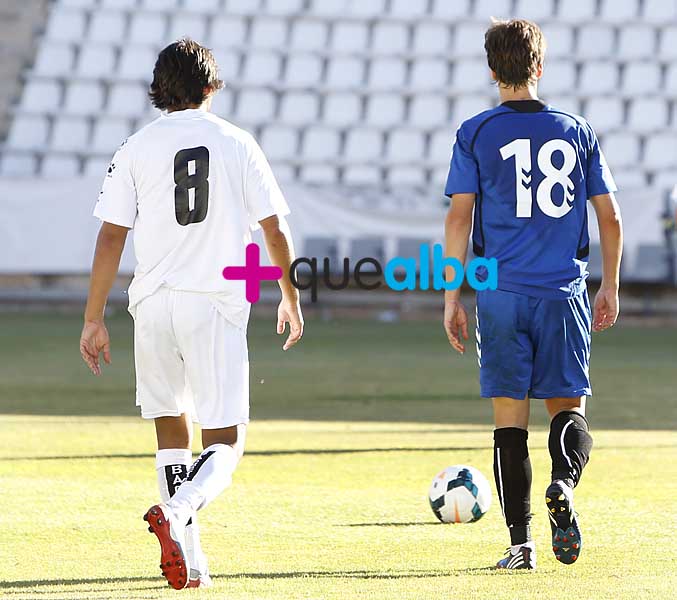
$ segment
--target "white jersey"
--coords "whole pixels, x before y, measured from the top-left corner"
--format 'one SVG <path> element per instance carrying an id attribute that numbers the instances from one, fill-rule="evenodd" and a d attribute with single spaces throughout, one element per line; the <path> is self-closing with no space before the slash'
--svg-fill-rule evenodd
<path id="1" fill-rule="evenodd" d="M 132 315 L 137 304 L 163 286 L 177 290 L 207 293 L 213 295 L 225 317 L 240 327 L 246 327 L 249 311 L 243 282 L 226 280 L 221 274 L 225 266 L 245 265 L 245 247 L 251 240 L 251 230 L 259 227 L 258 222 L 273 215 L 285 216 L 289 210 L 264 154 L 252 136 L 224 120 L 201 109 L 191 109 L 164 114 L 125 141 L 113 157 L 93 214 L 103 221 L 134 229 L 134 245 L 137 265 L 129 292 L 129 305 Z"/>

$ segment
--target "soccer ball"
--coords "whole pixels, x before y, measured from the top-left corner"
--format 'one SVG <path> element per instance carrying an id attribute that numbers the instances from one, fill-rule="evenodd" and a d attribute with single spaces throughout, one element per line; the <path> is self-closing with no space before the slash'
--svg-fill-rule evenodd
<path id="1" fill-rule="evenodd" d="M 444 523 L 466 523 L 478 521 L 488 510 L 491 504 L 491 491 L 490 484 L 481 472 L 471 466 L 458 465 L 448 467 L 439 473 L 434 479 L 429 490 L 429 500 L 431 508 L 438 519 Z"/>

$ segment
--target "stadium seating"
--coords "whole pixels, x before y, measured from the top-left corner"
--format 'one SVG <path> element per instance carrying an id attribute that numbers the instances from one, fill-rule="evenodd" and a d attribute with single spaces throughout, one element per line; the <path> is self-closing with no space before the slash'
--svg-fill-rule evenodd
<path id="1" fill-rule="evenodd" d="M 188 34 L 212 47 L 227 86 L 214 100 L 213 111 L 254 132 L 269 157 L 279 179 L 331 186 L 417 187 L 425 194 L 438 196 L 448 164 L 455 129 L 463 119 L 495 104 L 496 99 L 484 58 L 483 37 L 489 17 L 531 17 L 542 25 L 548 41 L 548 58 L 541 91 L 544 98 L 562 109 L 582 113 L 592 121 L 619 181 L 627 187 L 655 187 L 657 199 L 673 185 L 677 166 L 677 2 L 660 0 L 401 0 L 311 0 L 53 0 L 44 30 L 38 37 L 34 61 L 24 71 L 22 91 L 12 109 L 9 131 L 0 151 L 0 176 L 100 175 L 120 141 L 156 116 L 146 96 L 157 51 L 175 38 Z"/>

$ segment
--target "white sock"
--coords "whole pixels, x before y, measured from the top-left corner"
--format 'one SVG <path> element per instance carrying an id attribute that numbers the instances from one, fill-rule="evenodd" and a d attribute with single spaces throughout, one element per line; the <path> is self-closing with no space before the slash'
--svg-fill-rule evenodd
<path id="1" fill-rule="evenodd" d="M 224 444 L 213 444 L 204 450 L 190 468 L 187 479 L 179 488 L 171 499 L 167 503 L 179 520 L 185 523 L 196 511 L 201 509 L 224 491 L 230 484 L 232 480 L 232 475 L 239 461 L 239 456 L 232 446 Z"/>
<path id="2" fill-rule="evenodd" d="M 156 452 L 156 467 L 159 491 L 162 501 L 166 504 L 187 478 L 188 470 L 192 462 L 192 451 L 187 449 L 163 449 Z M 187 522 L 185 534 L 187 550 L 190 557 L 189 562 L 199 570 L 199 566 L 204 560 L 199 537 L 199 531 L 196 514 L 192 513 Z"/>

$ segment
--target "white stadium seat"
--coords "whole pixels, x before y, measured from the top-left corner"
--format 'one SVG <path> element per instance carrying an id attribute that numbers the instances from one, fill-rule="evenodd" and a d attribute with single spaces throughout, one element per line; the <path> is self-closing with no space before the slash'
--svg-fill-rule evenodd
<path id="1" fill-rule="evenodd" d="M 218 13 L 221 7 L 221 0 L 191 0 L 188 2 L 184 2 L 183 6 L 183 10 L 193 12 L 204 14 L 214 15 Z"/>
<path id="2" fill-rule="evenodd" d="M 94 125 L 92 136 L 91 149 L 99 153 L 108 154 L 112 154 L 131 133 L 130 124 L 129 120 L 117 118 L 99 118 Z"/>
<path id="3" fill-rule="evenodd" d="M 391 0 L 390 9 L 391 16 L 403 19 L 415 19 L 425 17 L 427 13 L 427 0 Z"/>
<path id="4" fill-rule="evenodd" d="M 520 18 L 525 18 L 536 22 L 540 22 L 551 19 L 554 15 L 554 4 L 553 0 L 516 0 L 515 15 Z"/>
<path id="5" fill-rule="evenodd" d="M 547 47 L 546 60 L 554 58 L 562 58 L 569 57 L 573 51 L 574 30 L 570 25 L 553 22 L 543 24 L 542 29 L 546 39 Z M 546 76 L 547 74 L 547 61 L 546 63 Z"/>
<path id="6" fill-rule="evenodd" d="M 497 101 L 489 99 L 489 96 L 474 96 L 468 95 L 456 99 L 453 103 L 452 110 L 451 125 L 454 131 L 459 126 L 461 122 L 497 104 Z"/>
<path id="7" fill-rule="evenodd" d="M 412 125 L 426 129 L 442 125 L 448 122 L 449 112 L 449 102 L 445 95 L 417 95 L 411 100 L 409 120 Z"/>
<path id="8" fill-rule="evenodd" d="M 276 100 L 272 92 L 264 90 L 244 90 L 239 93 L 236 105 L 236 120 L 244 121 L 245 123 L 254 122 L 268 122 L 275 116 Z"/>
<path id="9" fill-rule="evenodd" d="M 110 158 L 102 157 L 97 157 L 87 158 L 84 165 L 83 173 L 87 176 L 98 177 L 102 179 L 104 178 L 110 165 L 112 155 Z"/>
<path id="10" fill-rule="evenodd" d="M 112 115 L 132 117 L 141 113 L 149 106 L 150 102 L 148 95 L 148 89 L 143 84 L 127 83 L 119 83 L 114 85 L 110 88 L 107 106 L 107 112 Z"/>
<path id="11" fill-rule="evenodd" d="M 232 49 L 218 48 L 214 48 L 213 53 L 218 66 L 219 77 L 227 83 L 230 81 L 238 77 L 240 70 L 240 64 L 241 62 L 239 53 Z"/>
<path id="12" fill-rule="evenodd" d="M 292 15 L 302 13 L 304 8 L 304 0 L 267 0 L 265 7 L 267 14 Z"/>
<path id="13" fill-rule="evenodd" d="M 64 108 L 65 112 L 75 115 L 95 114 L 99 113 L 103 106 L 104 100 L 104 92 L 103 88 L 100 84 L 93 82 L 74 82 L 69 84 L 66 88 L 64 103 Z"/>
<path id="14" fill-rule="evenodd" d="M 397 163 L 423 160 L 425 151 L 425 138 L 421 132 L 413 129 L 396 129 L 389 132 L 386 148 L 385 156 L 387 161 Z"/>
<path id="15" fill-rule="evenodd" d="M 102 8 L 125 9 L 131 9 L 138 8 L 138 0 L 99 0 L 99 6 Z M 93 2 L 96 4 L 96 1 Z"/>
<path id="16" fill-rule="evenodd" d="M 335 129 L 319 126 L 308 128 L 303 137 L 303 144 L 302 153 L 304 157 L 313 160 L 328 160 L 332 159 L 337 160 L 340 156 L 340 137 L 338 133 Z"/>
<path id="17" fill-rule="evenodd" d="M 51 177 L 55 178 L 68 177 L 72 177 L 78 175 L 80 170 L 80 163 L 76 156 L 68 155 L 51 155 L 45 157 L 42 163 L 40 172 L 43 177 Z"/>
<path id="18" fill-rule="evenodd" d="M 72 72 L 74 59 L 74 51 L 72 46 L 62 43 L 53 43 L 49 41 L 44 41 L 39 47 L 34 66 L 34 73 L 54 77 L 68 75 Z"/>
<path id="19" fill-rule="evenodd" d="M 614 173 L 614 178 L 616 183 L 620 190 L 630 190 L 644 188 L 647 186 L 647 177 L 645 173 L 637 168 L 627 168 Z"/>
<path id="20" fill-rule="evenodd" d="M 605 134 L 601 140 L 601 148 L 614 174 L 616 174 L 619 169 L 636 166 L 640 161 L 640 140 L 637 135 L 629 132 L 621 131 L 620 132 Z"/>
<path id="21" fill-rule="evenodd" d="M 320 165 L 311 165 L 303 166 L 300 171 L 300 177 L 301 181 L 311 184 L 334 185 L 338 179 L 337 169 L 329 164 L 322 164 Z"/>
<path id="22" fill-rule="evenodd" d="M 665 92 L 671 95 L 677 95 L 677 64 L 673 63 L 668 66 L 665 77 L 665 83 L 664 88 Z"/>
<path id="23" fill-rule="evenodd" d="M 558 110 L 578 115 L 581 113 L 580 101 L 578 97 L 566 94 L 562 95 L 554 95 L 552 96 L 548 95 L 546 99 L 547 103 L 551 105 Z"/>
<path id="24" fill-rule="evenodd" d="M 648 58 L 654 56 L 656 49 L 656 34 L 654 29 L 643 25 L 625 26 L 620 32 L 619 41 L 619 57 L 625 59 Z"/>
<path id="25" fill-rule="evenodd" d="M 351 160 L 360 161 L 378 160 L 382 157 L 383 145 L 383 136 L 380 131 L 373 129 L 363 128 L 349 130 L 346 137 L 346 145 L 345 150 L 346 154 Z"/>
<path id="26" fill-rule="evenodd" d="M 233 94 L 227 87 L 219 91 L 216 94 L 213 98 L 211 107 L 211 111 L 218 116 L 227 120 L 229 120 L 233 109 Z"/>
<path id="27" fill-rule="evenodd" d="M 677 3 L 673 0 L 644 0 L 643 5 L 643 16 L 645 21 L 660 25 L 677 21 Z"/>
<path id="28" fill-rule="evenodd" d="M 264 128 L 261 138 L 261 146 L 264 152 L 271 160 L 284 159 L 288 159 L 297 155 L 298 151 L 298 133 L 294 128 L 274 125 Z"/>
<path id="29" fill-rule="evenodd" d="M 365 65 L 363 60 L 358 57 L 338 57 L 330 59 L 328 65 L 326 82 L 329 87 L 334 88 L 348 88 L 361 87 L 365 82 Z"/>
<path id="30" fill-rule="evenodd" d="M 244 45 L 247 34 L 247 25 L 245 20 L 240 17 L 224 16 L 218 16 L 211 22 L 211 31 L 209 39 L 209 44 L 213 47 L 235 47 Z"/>
<path id="31" fill-rule="evenodd" d="M 285 46 L 287 42 L 287 22 L 281 19 L 264 18 L 254 19 L 250 32 L 249 43 L 256 48 L 279 48 Z"/>
<path id="32" fill-rule="evenodd" d="M 417 25 L 414 31 L 413 51 L 416 55 L 439 54 L 447 52 L 450 46 L 450 29 L 446 24 L 425 22 Z"/>
<path id="33" fill-rule="evenodd" d="M 352 14 L 350 10 L 350 0 L 309 0 L 309 6 L 310 12 L 323 17 L 335 18 L 340 17 L 345 17 L 346 14 Z"/>
<path id="34" fill-rule="evenodd" d="M 659 192 L 672 191 L 677 181 L 677 168 L 668 168 L 668 169 L 655 172 L 652 183 L 655 188 L 659 190 Z"/>
<path id="35" fill-rule="evenodd" d="M 588 59 L 605 58 L 614 54 L 615 48 L 615 31 L 611 26 L 597 23 L 585 24 L 580 27 L 578 31 L 577 44 L 577 56 Z"/>
<path id="36" fill-rule="evenodd" d="M 90 129 L 87 119 L 80 117 L 57 117 L 54 122 L 52 132 L 50 144 L 51 149 L 55 150 L 72 151 L 82 150 L 88 146 Z"/>
<path id="37" fill-rule="evenodd" d="M 558 9 L 556 17 L 558 21 L 574 23 L 582 23 L 589 22 L 595 19 L 596 15 L 596 2 L 576 0 L 559 0 Z"/>
<path id="38" fill-rule="evenodd" d="M 166 35 L 167 25 L 167 21 L 164 15 L 157 13 L 144 13 L 133 13 L 131 19 L 128 40 L 133 43 L 152 45 L 162 45 L 167 42 Z"/>
<path id="39" fill-rule="evenodd" d="M 292 26 L 291 41 L 291 47 L 297 50 L 322 50 L 326 48 L 328 37 L 328 28 L 327 24 L 319 21 L 305 20 L 295 20 Z"/>
<path id="40" fill-rule="evenodd" d="M 371 0 L 367 1 L 361 0 L 349 0 L 348 5 L 348 10 L 342 14 L 348 14 L 354 17 L 363 18 L 377 18 L 387 12 L 386 5 L 386 0 Z M 328 0 L 316 0 L 319 2 L 325 2 Z"/>
<path id="41" fill-rule="evenodd" d="M 404 98 L 391 94 L 374 94 L 369 98 L 367 102 L 366 121 L 371 125 L 382 127 L 387 127 L 401 124 L 404 119 Z"/>
<path id="42" fill-rule="evenodd" d="M 583 64 L 579 82 L 579 91 L 593 95 L 607 93 L 616 92 L 618 87 L 618 68 L 616 63 L 608 61 L 591 61 Z"/>
<path id="43" fill-rule="evenodd" d="M 346 185 L 361 186 L 372 186 L 382 182 L 382 177 L 381 170 L 373 166 L 360 165 L 347 167 L 344 171 L 343 181 Z"/>
<path id="44" fill-rule="evenodd" d="M 629 130 L 645 133 L 662 130 L 668 122 L 668 104 L 663 98 L 641 98 L 633 101 L 629 109 L 628 122 Z"/>
<path id="45" fill-rule="evenodd" d="M 140 6 L 142 9 L 146 9 L 150 11 L 172 11 L 178 7 L 179 0 L 139 0 Z"/>
<path id="46" fill-rule="evenodd" d="M 488 21 L 491 17 L 502 19 L 509 18 L 512 12 L 512 0 L 475 0 L 475 6 L 474 15 L 476 18 Z"/>
<path id="47" fill-rule="evenodd" d="M 353 93 L 337 93 L 329 95 L 325 98 L 323 116 L 326 123 L 330 125 L 341 126 L 353 126 L 361 120 L 362 110 L 362 102 L 359 96 Z"/>
<path id="48" fill-rule="evenodd" d="M 470 17 L 470 0 L 455 0 L 451 1 L 447 0 L 432 0 L 432 16 L 452 22 L 458 19 L 466 18 Z"/>
<path id="49" fill-rule="evenodd" d="M 372 50 L 377 53 L 390 54 L 395 54 L 404 53 L 408 50 L 409 36 L 408 29 L 405 23 L 379 22 L 374 25 L 372 36 Z"/>
<path id="50" fill-rule="evenodd" d="M 639 0 L 601 0 L 601 20 L 611 23 L 618 23 L 631 22 L 635 21 L 638 16 L 639 10 Z"/>
<path id="51" fill-rule="evenodd" d="M 226 0 L 225 7 L 228 12 L 234 14 L 243 14 L 247 15 L 256 14 L 261 10 L 261 0 Z"/>
<path id="52" fill-rule="evenodd" d="M 56 0 L 55 4 L 60 8 L 63 7 L 86 8 L 90 8 L 97 5 L 97 0 Z"/>
<path id="53" fill-rule="evenodd" d="M 157 52 L 152 48 L 145 46 L 127 46 L 121 50 L 118 66 L 117 74 L 120 79 L 136 79 L 150 82 L 152 80 L 153 70 L 157 57 Z"/>
<path id="54" fill-rule="evenodd" d="M 252 84 L 263 84 L 276 83 L 279 81 L 281 66 L 281 61 L 279 55 L 269 52 L 254 52 L 248 53 L 245 57 L 243 76 L 243 81 Z"/>
<path id="55" fill-rule="evenodd" d="M 622 88 L 624 92 L 632 94 L 644 95 L 659 92 L 661 81 L 661 68 L 659 64 L 649 61 L 644 61 L 627 64 L 623 72 L 623 77 Z"/>
<path id="56" fill-rule="evenodd" d="M 455 89 L 465 92 L 476 92 L 481 91 L 490 92 L 492 83 L 490 70 L 485 60 L 478 59 L 472 60 L 457 61 L 454 66 L 452 80 Z"/>
<path id="57" fill-rule="evenodd" d="M 454 27 L 453 44 L 453 56 L 462 58 L 470 56 L 475 56 L 480 57 L 485 55 L 484 46 L 484 36 L 486 29 L 486 24 L 472 23 L 459 23 Z"/>
<path id="58" fill-rule="evenodd" d="M 24 177 L 33 176 L 37 169 L 37 161 L 35 156 L 31 154 L 20 153 L 4 152 L 0 159 L 0 175 L 11 177 Z"/>
<path id="59" fill-rule="evenodd" d="M 423 170 L 416 167 L 404 165 L 398 165 L 387 170 L 387 183 L 394 187 L 411 186 L 419 186 L 423 184 L 425 180 Z"/>
<path id="60" fill-rule="evenodd" d="M 47 23 L 46 32 L 46 38 L 53 40 L 64 41 L 73 41 L 77 42 L 81 41 L 85 34 L 86 16 L 84 12 L 75 10 L 63 10 L 56 8 L 51 13 Z"/>
<path id="61" fill-rule="evenodd" d="M 441 129 L 434 132 L 431 137 L 428 149 L 428 156 L 429 160 L 438 165 L 443 165 L 448 169 L 452 152 L 453 145 L 455 141 L 455 133 L 450 130 Z"/>
<path id="62" fill-rule="evenodd" d="M 598 133 L 621 128 L 624 116 L 623 101 L 620 97 L 610 96 L 608 97 L 595 97 L 589 100 L 586 106 L 585 115 L 586 119 L 590 122 Z"/>
<path id="63" fill-rule="evenodd" d="M 288 92 L 281 98 L 280 107 L 278 118 L 285 124 L 303 125 L 306 123 L 311 123 L 316 122 L 319 114 L 319 101 L 318 97 L 315 93 L 305 92 Z"/>
<path id="64" fill-rule="evenodd" d="M 291 87 L 301 86 L 314 87 L 320 83 L 323 69 L 321 57 L 313 54 L 300 54 L 293 55 L 287 60 L 285 83 Z"/>
<path id="65" fill-rule="evenodd" d="M 345 53 L 359 51 L 363 51 L 367 46 L 369 31 L 366 24 L 357 22 L 339 22 L 334 24 L 331 44 L 334 51 L 338 53 Z"/>
<path id="66" fill-rule="evenodd" d="M 20 107 L 22 111 L 35 112 L 54 111 L 59 108 L 61 96 L 61 89 L 59 84 L 54 81 L 28 81 L 24 87 L 21 98 Z"/>
<path id="67" fill-rule="evenodd" d="M 49 124 L 48 119 L 44 117 L 17 115 L 13 120 L 9 131 L 6 143 L 9 148 L 14 149 L 25 149 L 44 150 L 46 145 L 49 133 Z"/>
<path id="68" fill-rule="evenodd" d="M 412 66 L 410 85 L 416 92 L 434 89 L 444 89 L 448 86 L 449 80 L 449 64 L 445 59 L 431 58 L 425 58 L 414 62 Z"/>
<path id="69" fill-rule="evenodd" d="M 387 57 L 377 58 L 371 61 L 369 72 L 368 86 L 375 89 L 387 89 L 400 88 L 405 85 L 406 75 L 406 66 L 403 60 Z"/>
<path id="70" fill-rule="evenodd" d="M 82 47 L 79 54 L 76 73 L 81 77 L 95 78 L 110 77 L 114 74 L 116 57 L 114 48 L 112 46 L 100 45 L 87 45 Z"/>
<path id="71" fill-rule="evenodd" d="M 644 160 L 645 166 L 651 169 L 665 169 L 671 167 L 673 168 L 677 166 L 677 135 L 674 133 L 659 133 L 648 137 L 646 143 Z"/>
<path id="72" fill-rule="evenodd" d="M 575 65 L 569 60 L 554 60 L 545 63 L 544 75 L 539 84 L 539 90 L 544 94 L 556 94 L 570 92 L 576 83 L 576 74 Z"/>
<path id="73" fill-rule="evenodd" d="M 663 28 L 660 33 L 659 56 L 664 59 L 677 59 L 677 26 L 674 25 Z"/>
<path id="74" fill-rule="evenodd" d="M 297 178 L 295 174 L 297 170 L 293 166 L 286 163 L 281 162 L 276 162 L 271 165 L 275 176 L 278 182 L 282 183 L 294 181 Z"/>
<path id="75" fill-rule="evenodd" d="M 88 34 L 89 40 L 99 42 L 118 42 L 125 37 L 125 33 L 127 20 L 125 13 L 108 11 L 93 11 L 89 27 Z"/>
<path id="76" fill-rule="evenodd" d="M 169 32 L 168 37 L 170 42 L 184 37 L 188 37 L 200 43 L 206 43 L 207 21 L 205 16 L 194 14 L 176 13 L 172 13 L 170 21 Z"/>

